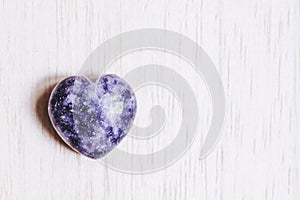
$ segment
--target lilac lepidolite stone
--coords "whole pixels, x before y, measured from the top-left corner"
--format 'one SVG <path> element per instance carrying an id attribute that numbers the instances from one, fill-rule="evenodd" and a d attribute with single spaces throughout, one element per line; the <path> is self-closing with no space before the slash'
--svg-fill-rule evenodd
<path id="1" fill-rule="evenodd" d="M 125 137 L 133 123 L 136 111 L 136 98 L 133 91 L 127 83 L 118 76 L 109 74 L 101 77 L 94 83 L 82 76 L 72 76 L 65 79 L 59 83 L 53 90 L 49 101 L 48 110 L 51 122 L 62 139 L 75 150 L 92 159 L 97 159 L 104 156 L 110 151 Z"/>

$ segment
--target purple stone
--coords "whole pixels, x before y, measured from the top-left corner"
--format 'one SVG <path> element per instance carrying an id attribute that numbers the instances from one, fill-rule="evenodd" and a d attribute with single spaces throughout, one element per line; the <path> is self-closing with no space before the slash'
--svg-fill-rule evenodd
<path id="1" fill-rule="evenodd" d="M 136 99 L 133 91 L 127 83 L 118 76 L 109 74 L 103 76 L 94 83 L 82 76 L 72 76 L 67 78 L 62 81 L 54 88 L 50 97 L 48 108 L 48 112 L 52 123 L 57 132 L 66 143 L 75 150 L 90 158 L 95 159 L 101 158 L 114 148 L 125 137 L 133 123 L 137 108 L 136 103 Z"/>

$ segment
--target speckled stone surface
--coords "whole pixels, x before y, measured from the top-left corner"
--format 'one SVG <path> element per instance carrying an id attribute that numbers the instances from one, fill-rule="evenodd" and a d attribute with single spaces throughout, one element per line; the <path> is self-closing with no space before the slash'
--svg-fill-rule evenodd
<path id="1" fill-rule="evenodd" d="M 118 76 L 109 74 L 101 77 L 94 84 L 85 77 L 81 76 L 72 76 L 65 79 L 59 83 L 53 90 L 49 100 L 48 111 L 53 126 L 64 141 L 75 150 L 90 158 L 95 159 L 101 158 L 114 148 L 126 135 L 133 123 L 136 111 L 136 99 L 133 91 L 127 83 Z"/>

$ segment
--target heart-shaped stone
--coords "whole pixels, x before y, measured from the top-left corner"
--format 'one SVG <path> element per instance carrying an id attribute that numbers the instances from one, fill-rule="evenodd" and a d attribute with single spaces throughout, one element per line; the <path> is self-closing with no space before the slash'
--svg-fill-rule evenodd
<path id="1" fill-rule="evenodd" d="M 101 158 L 114 148 L 126 135 L 133 123 L 136 111 L 136 98 L 132 89 L 123 79 L 115 75 L 109 74 L 101 77 L 94 83 L 82 76 L 72 76 L 65 79 L 59 83 L 53 90 L 49 100 L 48 111 L 52 124 L 62 139 L 71 147 L 75 150 L 90 158 L 95 159 Z"/>

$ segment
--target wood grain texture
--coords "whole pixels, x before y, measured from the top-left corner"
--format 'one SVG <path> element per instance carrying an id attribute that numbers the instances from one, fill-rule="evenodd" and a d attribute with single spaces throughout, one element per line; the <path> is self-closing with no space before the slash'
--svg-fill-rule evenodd
<path id="1" fill-rule="evenodd" d="M 27 1 L 3 0 L 0 3 L 0 129 L 1 133 L 0 158 L 0 199 L 168 199 L 224 199 L 229 200 L 236 199 L 295 200 L 300 199 L 300 151 L 299 147 L 300 95 L 300 0 L 294 0 L 156 0 L 68 1 Z M 134 175 L 118 172 L 78 155 L 64 145 L 53 130 L 48 121 L 46 107 L 49 94 L 54 84 L 63 77 L 77 73 L 85 59 L 99 44 L 112 36 L 122 32 L 147 27 L 163 28 L 179 32 L 194 40 L 203 47 L 216 65 L 224 83 L 227 103 L 226 123 L 219 142 L 213 152 L 204 160 L 199 160 L 200 148 L 208 126 L 208 120 L 204 120 L 209 114 L 210 99 L 205 97 L 201 100 L 205 116 L 198 129 L 201 134 L 184 156 L 171 166 L 158 172 L 145 175 Z M 205 91 L 201 92 L 201 84 L 195 84 L 199 98 L 206 95 Z M 175 106 L 175 101 L 170 100 L 171 108 Z M 176 125 L 176 120 L 170 122 L 169 126 Z M 162 144 L 158 136 L 156 144 Z M 138 151 L 138 147 L 132 147 L 133 151 Z M 149 104 L 155 99 L 148 98 Z M 186 69 L 179 69 L 184 73 Z M 199 80 L 195 77 L 191 81 Z"/>

